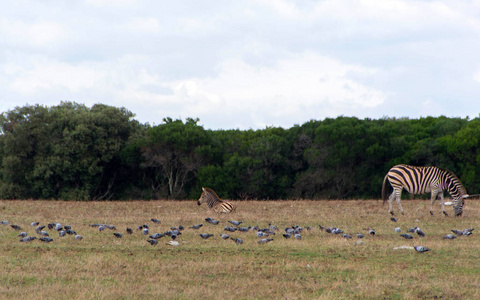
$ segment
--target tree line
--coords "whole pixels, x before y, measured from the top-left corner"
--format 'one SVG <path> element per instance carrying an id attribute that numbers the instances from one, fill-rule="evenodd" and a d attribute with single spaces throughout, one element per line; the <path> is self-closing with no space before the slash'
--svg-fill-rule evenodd
<path id="1" fill-rule="evenodd" d="M 379 198 L 383 177 L 392 166 L 402 163 L 420 166 L 432 165 L 452 170 L 472 195 L 480 190 L 480 119 L 433 117 L 415 119 L 403 118 L 361 119 L 343 116 L 310 121 L 287 129 L 274 127 L 257 130 L 208 130 L 199 125 L 199 120 L 191 118 L 184 120 L 165 118 L 161 124 L 153 126 L 135 121 L 134 114 L 126 109 L 100 104 L 89 107 L 73 102 L 62 102 L 57 106 L 27 105 L 4 112 L 0 117 L 0 199 L 53 199 L 76 200 L 149 199 L 194 199 L 199 197 L 202 186 L 214 189 L 223 199 L 334 199 Z"/>

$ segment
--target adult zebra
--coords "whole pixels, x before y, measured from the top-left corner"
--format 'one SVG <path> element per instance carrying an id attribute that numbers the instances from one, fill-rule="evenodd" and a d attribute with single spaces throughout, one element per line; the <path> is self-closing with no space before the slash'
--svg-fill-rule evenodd
<path id="1" fill-rule="evenodd" d="M 229 213 L 234 212 L 236 208 L 232 203 L 225 201 L 221 200 L 218 196 L 212 189 L 208 188 L 203 188 L 202 186 L 202 191 L 203 191 L 197 203 L 199 205 L 203 204 L 201 203 L 206 203 L 209 208 L 218 213 Z"/>
<path id="2" fill-rule="evenodd" d="M 396 165 L 390 169 L 384 178 L 382 188 L 382 196 L 384 204 L 388 195 L 386 184 L 387 178 L 393 188 L 393 191 L 389 198 L 389 212 L 394 215 L 392 207 L 394 199 L 396 200 L 402 215 L 404 211 L 401 205 L 401 194 L 403 189 L 412 194 L 422 194 L 431 192 L 431 203 L 430 214 L 433 214 L 433 204 L 439 194 L 443 212 L 447 216 L 444 205 L 443 191 L 447 191 L 453 198 L 453 209 L 456 217 L 462 215 L 464 202 L 464 198 L 468 197 L 466 190 L 460 181 L 454 173 L 446 169 L 442 169 L 432 166 L 420 167 L 405 165 Z"/>

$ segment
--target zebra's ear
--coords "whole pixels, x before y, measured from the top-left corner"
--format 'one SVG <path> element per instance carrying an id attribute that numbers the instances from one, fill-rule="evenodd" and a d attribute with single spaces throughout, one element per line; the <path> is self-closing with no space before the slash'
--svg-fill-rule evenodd
<path id="1" fill-rule="evenodd" d="M 462 198 L 464 198 L 464 199 L 469 197 L 469 195 L 467 194 L 465 195 L 463 195 Z"/>
<path id="2" fill-rule="evenodd" d="M 206 188 L 202 187 L 202 191 L 205 191 L 205 189 Z"/>

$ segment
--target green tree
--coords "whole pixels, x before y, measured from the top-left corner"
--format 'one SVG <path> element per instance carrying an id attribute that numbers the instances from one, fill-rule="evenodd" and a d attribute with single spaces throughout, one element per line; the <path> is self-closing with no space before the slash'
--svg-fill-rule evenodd
<path id="1" fill-rule="evenodd" d="M 184 198 L 188 193 L 188 189 L 194 182 L 198 170 L 203 164 L 205 155 L 210 151 L 209 140 L 209 136 L 203 128 L 197 124 L 199 120 L 190 118 L 184 123 L 180 120 L 173 120 L 167 117 L 162 124 L 148 129 L 146 133 L 146 140 L 144 145 L 141 150 L 143 158 L 142 167 L 152 170 L 153 175 L 150 179 L 152 189 L 156 192 L 158 197 L 163 196 L 178 199 Z"/>
<path id="2" fill-rule="evenodd" d="M 70 102 L 63 102 L 58 106 L 49 108 L 41 106 L 25 106 L 3 114 L 2 123 L 4 154 L 2 165 L 3 182 L 0 191 L 5 198 L 34 198 L 77 199 L 81 200 L 94 199 L 110 199 L 114 196 L 118 186 L 119 154 L 131 134 L 140 128 L 138 122 L 132 120 L 133 114 L 126 110 L 99 104 L 90 109 L 85 106 Z M 18 165 L 23 166 L 18 173 Z"/>

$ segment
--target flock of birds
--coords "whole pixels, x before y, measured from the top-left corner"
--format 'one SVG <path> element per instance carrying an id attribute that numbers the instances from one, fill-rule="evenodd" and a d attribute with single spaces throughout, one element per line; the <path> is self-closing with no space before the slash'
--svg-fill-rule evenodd
<path id="1" fill-rule="evenodd" d="M 5 226 L 9 225 L 14 230 L 21 231 L 18 235 L 20 242 L 27 243 L 37 239 L 42 242 L 49 243 L 55 240 L 51 237 L 56 235 L 60 238 L 71 236 L 78 241 L 82 240 L 83 236 L 79 234 L 69 225 L 64 225 L 54 222 L 42 225 L 37 222 L 33 222 L 29 225 L 34 230 L 36 235 L 30 235 L 17 224 L 11 224 L 7 221 L 1 221 L 0 224 Z M 268 227 L 250 226 L 242 226 L 243 221 L 229 220 L 228 225 L 223 228 L 224 233 L 217 235 L 223 240 L 232 240 L 235 244 L 240 245 L 245 241 L 238 235 L 236 237 L 230 236 L 236 233 L 244 234 L 252 231 L 256 235 L 258 244 L 264 244 L 274 241 L 273 237 L 280 232 L 278 228 L 269 222 Z M 203 223 L 199 223 L 186 228 L 181 225 L 176 227 L 172 227 L 168 230 L 163 232 L 151 232 L 152 227 L 147 224 L 143 224 L 136 227 L 136 231 L 140 231 L 150 245 L 154 246 L 158 245 L 160 239 L 166 237 L 171 240 L 165 244 L 176 247 L 180 245 L 178 240 L 184 230 L 198 230 L 206 228 Z M 358 239 L 355 243 L 356 245 L 363 244 L 362 240 L 365 235 L 361 233 L 354 235 L 345 233 L 342 229 L 335 227 L 326 227 L 319 225 L 319 229 L 327 233 L 345 238 L 350 240 L 354 236 Z M 304 231 L 311 231 L 312 227 L 291 226 L 284 229 L 281 233 L 284 239 L 289 239 L 302 240 L 302 235 Z M 124 233 L 118 231 L 114 225 L 102 224 L 90 224 L 89 226 L 101 232 L 107 229 L 113 231 L 113 238 L 122 239 L 126 233 L 128 235 L 134 234 L 134 229 L 127 227 Z M 406 233 L 401 233 L 401 228 L 397 226 L 394 231 L 401 234 L 399 236 L 405 239 L 413 239 L 415 234 L 421 237 L 425 237 L 425 233 L 418 227 L 409 228 Z M 474 231 L 473 227 L 468 229 L 460 230 L 455 229 L 451 230 L 453 234 L 447 234 L 442 238 L 451 240 L 457 238 L 457 236 L 470 236 Z M 401 246 L 393 249 L 413 249 L 420 253 L 430 251 L 430 249 L 424 246 Z M 211 233 L 199 233 L 198 236 L 202 239 L 209 239 L 214 237 L 215 235 Z M 210 218 L 205 218 L 205 222 L 215 226 L 220 224 L 220 221 Z M 365 234 L 372 236 L 376 236 L 376 231 L 372 228 L 367 228 Z M 161 224 L 160 220 L 153 218 L 149 220 L 155 224 Z M 392 217 L 391 220 L 397 222 L 396 218 Z"/>

